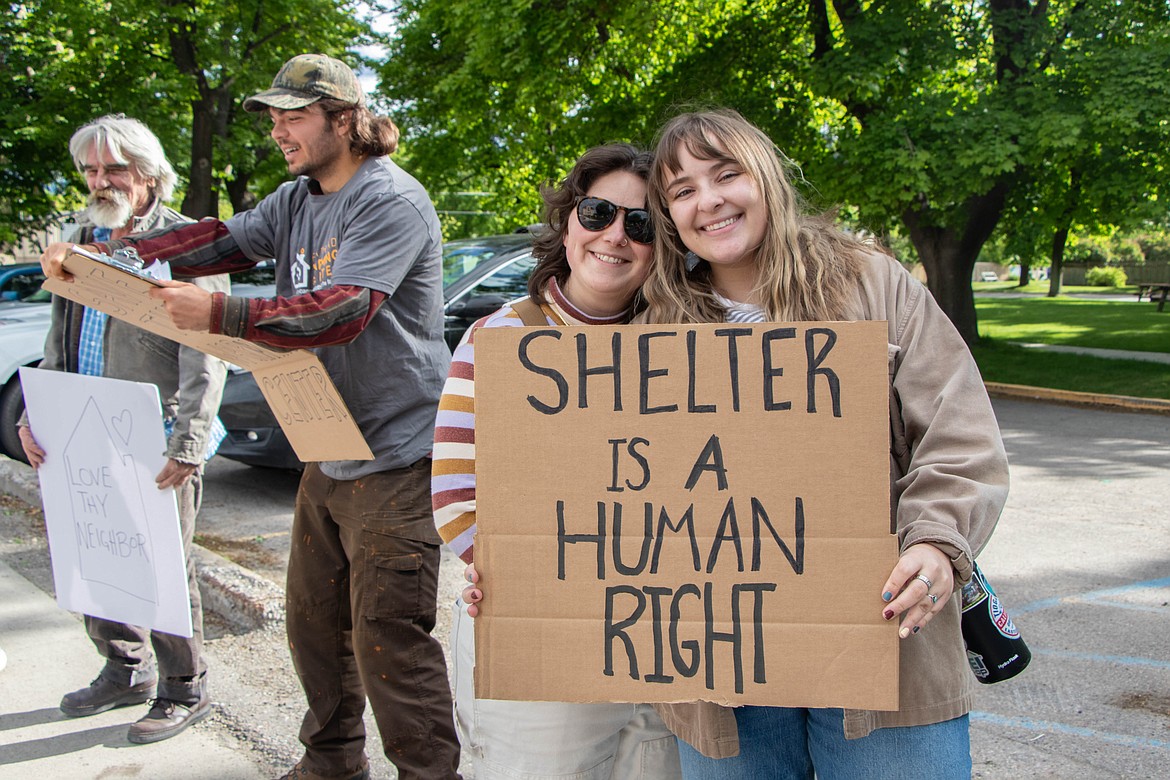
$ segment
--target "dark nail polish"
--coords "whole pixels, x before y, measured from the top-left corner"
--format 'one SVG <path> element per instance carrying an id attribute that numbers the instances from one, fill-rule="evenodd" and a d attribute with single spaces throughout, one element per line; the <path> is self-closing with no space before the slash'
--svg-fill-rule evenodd
<path id="1" fill-rule="evenodd" d="M 893 598 L 893 594 L 887 591 L 882 594 L 883 601 L 888 602 Z"/>
<path id="2" fill-rule="evenodd" d="M 894 614 L 893 610 L 888 609 L 883 612 L 883 616 L 885 620 L 889 620 L 893 618 Z"/>
<path id="3" fill-rule="evenodd" d="M 919 632 L 920 628 L 919 626 L 915 626 L 912 630 L 912 633 L 916 634 Z"/>

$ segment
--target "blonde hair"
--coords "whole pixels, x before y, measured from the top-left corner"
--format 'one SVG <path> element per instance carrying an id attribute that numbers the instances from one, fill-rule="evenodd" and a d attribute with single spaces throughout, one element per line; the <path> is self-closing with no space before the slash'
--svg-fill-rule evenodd
<path id="1" fill-rule="evenodd" d="M 808 214 L 785 169 L 793 166 L 765 134 L 734 111 L 725 109 L 682 114 L 669 121 L 658 134 L 649 184 L 649 200 L 656 231 L 652 271 L 642 291 L 648 307 L 649 322 L 723 322 L 724 308 L 713 292 L 710 265 L 701 262 L 692 272 L 686 270 L 686 247 L 670 217 L 665 186 L 669 177 L 680 169 L 680 150 L 684 148 L 696 159 L 732 162 L 740 166 L 760 189 L 767 214 L 766 232 L 755 256 L 758 273 L 754 299 L 762 305 L 771 321 L 839 320 L 847 318 L 865 256 L 881 249 L 874 243 L 857 238 L 836 227 L 831 214 Z"/>

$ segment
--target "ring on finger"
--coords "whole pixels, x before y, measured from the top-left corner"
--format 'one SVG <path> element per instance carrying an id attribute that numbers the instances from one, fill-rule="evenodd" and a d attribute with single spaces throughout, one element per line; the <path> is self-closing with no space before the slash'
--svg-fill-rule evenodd
<path id="1" fill-rule="evenodd" d="M 934 594 L 929 594 L 928 592 L 928 596 L 931 600 L 932 606 L 936 604 L 938 600 L 938 596 Z"/>
<path id="2" fill-rule="evenodd" d="M 928 591 L 930 590 L 933 584 L 931 580 L 925 575 L 921 573 L 918 574 L 913 578 L 919 580 L 926 585 Z"/>

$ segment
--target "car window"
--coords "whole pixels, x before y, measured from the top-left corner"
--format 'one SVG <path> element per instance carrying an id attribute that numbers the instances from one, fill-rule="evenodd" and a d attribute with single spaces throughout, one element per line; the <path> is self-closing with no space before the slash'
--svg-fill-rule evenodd
<path id="1" fill-rule="evenodd" d="M 443 281 L 444 287 L 473 271 L 476 267 L 498 254 L 501 249 L 492 245 L 461 242 L 445 245 L 443 252 Z"/>
<path id="2" fill-rule="evenodd" d="M 275 285 L 275 268 L 273 263 L 269 260 L 268 262 L 260 263 L 255 267 L 247 271 L 232 273 L 232 280 L 233 284 L 240 284 L 262 286 Z"/>
<path id="3" fill-rule="evenodd" d="M 536 263 L 536 259 L 531 255 L 524 255 L 513 262 L 500 268 L 468 291 L 464 297 L 469 298 L 481 295 L 501 295 L 508 299 L 518 298 L 528 294 L 527 282 L 530 274 Z"/>
<path id="4" fill-rule="evenodd" d="M 33 273 L 21 273 L 12 275 L 0 285 L 0 300 L 11 301 L 33 302 L 48 301 L 50 297 L 48 291 L 43 291 L 41 286 L 45 276 L 38 271 Z"/>

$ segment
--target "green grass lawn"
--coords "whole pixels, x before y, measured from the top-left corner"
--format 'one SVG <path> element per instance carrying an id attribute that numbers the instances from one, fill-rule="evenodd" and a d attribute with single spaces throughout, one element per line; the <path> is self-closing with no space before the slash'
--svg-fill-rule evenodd
<path id="1" fill-rule="evenodd" d="M 1117 360 L 1080 355 L 1046 352 L 1012 345 L 1017 342 L 1170 353 L 1170 310 L 1158 313 L 1154 304 L 1136 301 L 1136 294 L 1132 301 L 1102 301 L 1061 298 L 976 298 L 980 342 L 972 351 L 986 381 L 1140 397 L 1170 399 L 1170 365 L 1145 361 Z"/>
<path id="2" fill-rule="evenodd" d="M 979 336 L 999 342 L 1030 342 L 1099 348 L 1159 352 L 1170 352 L 1170 309 L 1158 313 L 1155 304 L 1144 301 L 1138 303 L 1135 296 L 1132 301 L 1090 300 L 1059 298 L 976 298 Z"/>

